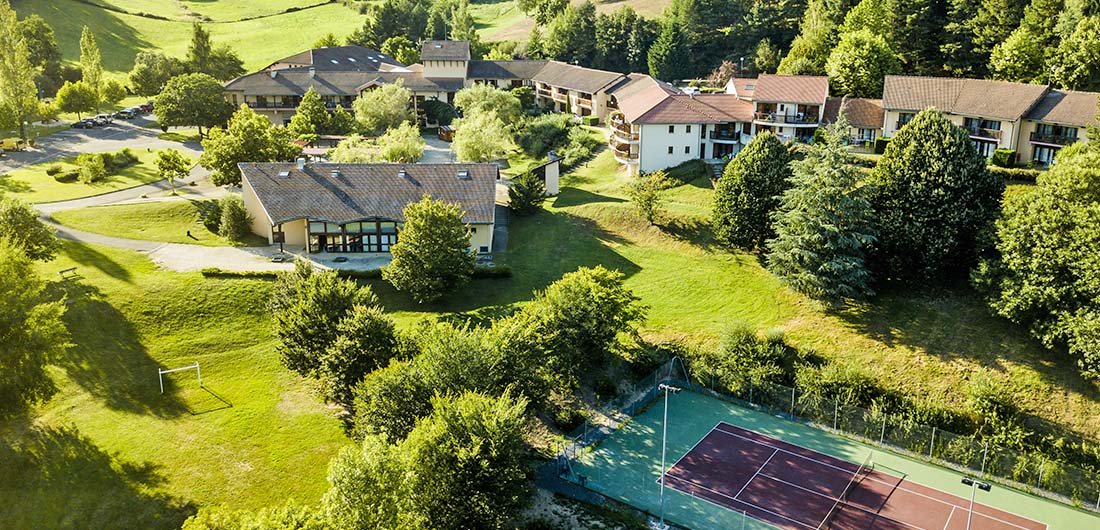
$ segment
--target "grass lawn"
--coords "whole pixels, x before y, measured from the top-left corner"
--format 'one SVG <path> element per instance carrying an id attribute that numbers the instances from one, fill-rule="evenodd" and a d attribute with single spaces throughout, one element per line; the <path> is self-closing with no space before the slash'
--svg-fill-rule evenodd
<path id="1" fill-rule="evenodd" d="M 52 165 L 58 165 L 63 168 L 63 172 L 77 168 L 74 157 L 28 166 L 0 176 L 0 195 L 14 197 L 30 203 L 50 202 L 74 199 L 132 187 L 160 180 L 156 166 L 157 151 L 137 149 L 133 151 L 139 158 L 139 163 L 124 169 L 118 175 L 110 175 L 103 181 L 91 184 L 86 184 L 79 182 L 59 182 L 45 172 Z"/>
<path id="2" fill-rule="evenodd" d="M 50 216 L 60 224 L 84 231 L 111 236 L 132 239 L 211 246 L 230 246 L 241 245 L 210 232 L 199 220 L 202 213 L 212 200 L 181 199 L 142 203 L 89 207 L 58 212 Z M 257 236 L 251 236 L 242 244 L 249 245 L 266 245 L 267 241 Z M 192 237 L 187 236 L 188 230 Z"/>
<path id="3" fill-rule="evenodd" d="M 0 526 L 4 528 L 176 528 L 197 505 L 225 503 L 242 508 L 281 504 L 290 498 L 303 503 L 316 502 L 325 489 L 326 462 L 348 441 L 338 420 L 300 379 L 279 366 L 265 309 L 270 283 L 262 280 L 210 280 L 196 273 L 159 272 L 144 256 L 131 252 L 66 243 L 58 259 L 39 266 L 46 279 L 56 279 L 58 270 L 75 266 L 82 278 L 55 288 L 64 289 L 71 300 L 65 319 L 75 345 L 51 370 L 58 388 L 56 396 L 29 416 L 0 422 L 0 468 L 6 472 L 0 488 Z M 194 373 L 184 372 L 167 376 L 165 394 L 159 393 L 156 367 L 178 367 L 200 362 L 205 389 L 198 388 Z"/>
<path id="4" fill-rule="evenodd" d="M 504 40 L 527 41 L 535 22 L 521 11 L 514 0 L 500 2 L 470 5 L 470 11 L 484 40 L 495 41 Z M 671 4 L 671 0 L 623 0 L 612 2 L 597 2 L 596 7 L 598 13 L 610 13 L 627 6 L 646 18 L 655 19 L 659 17 L 665 8 Z M 580 4 L 583 0 L 569 0 L 574 4 Z"/>
<path id="5" fill-rule="evenodd" d="M 119 13 L 73 0 L 14 0 L 12 4 L 21 19 L 35 13 L 41 15 L 54 30 L 65 60 L 75 62 L 79 57 L 79 39 L 84 25 L 89 26 L 97 37 L 105 70 L 116 76 L 123 76 L 132 68 L 134 58 L 140 50 L 158 50 L 175 57 L 184 57 L 191 40 L 191 19 L 161 20 Z M 254 71 L 277 59 L 311 48 L 318 39 L 331 32 L 342 38 L 361 26 L 365 17 L 342 5 L 335 3 L 305 10 L 238 22 L 206 24 L 205 28 L 210 32 L 215 46 L 228 45 L 240 55 L 247 71 Z M 236 20 L 246 16 L 267 15 L 290 7 L 318 3 L 311 0 L 278 0 L 259 2 L 248 0 L 191 1 L 177 2 L 173 0 L 101 0 L 129 10 L 149 12 L 168 16 L 172 10 L 182 16 L 184 12 L 176 6 L 182 5 L 192 12 L 201 13 L 215 20 Z"/>

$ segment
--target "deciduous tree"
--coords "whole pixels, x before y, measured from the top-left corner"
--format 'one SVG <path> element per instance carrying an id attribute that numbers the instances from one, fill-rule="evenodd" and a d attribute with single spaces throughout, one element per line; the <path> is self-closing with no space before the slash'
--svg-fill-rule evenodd
<path id="1" fill-rule="evenodd" d="M 507 124 L 512 123 L 517 123 L 523 115 L 520 101 L 512 93 L 489 84 L 476 84 L 470 87 L 459 90 L 455 95 L 454 102 L 464 113 L 469 114 L 484 112 L 493 112 Z"/>
<path id="2" fill-rule="evenodd" d="M 327 397 L 333 401 L 350 405 L 352 401 L 354 387 L 369 373 L 388 364 L 398 351 L 393 321 L 385 315 L 380 307 L 359 305 L 354 307 L 338 322 L 335 341 L 327 347 L 319 359 L 318 374 L 324 386 Z"/>
<path id="3" fill-rule="evenodd" d="M 198 126 L 200 137 L 204 136 L 203 127 L 210 128 L 224 124 L 233 114 L 233 106 L 224 100 L 222 84 L 207 74 L 196 73 L 182 75 L 171 78 L 160 93 L 155 99 L 154 112 L 161 127 L 178 126 Z"/>
<path id="4" fill-rule="evenodd" d="M 892 49 L 884 37 L 872 33 L 868 30 L 860 30 L 855 32 L 842 34 L 839 42 L 829 55 L 826 65 L 826 72 L 829 77 L 831 87 L 835 87 L 835 93 L 862 98 L 882 98 L 883 82 L 886 75 L 900 73 L 901 65 Z"/>
<path id="5" fill-rule="evenodd" d="M 331 116 L 319 94 L 311 86 L 303 96 L 287 128 L 297 139 L 307 136 L 324 134 L 329 127 Z"/>
<path id="6" fill-rule="evenodd" d="M 87 84 L 92 90 L 95 95 L 95 110 L 98 111 L 101 96 L 103 67 L 102 68 L 100 51 L 95 37 L 88 26 L 84 26 L 82 32 L 80 43 L 80 64 L 82 76 L 81 80 Z"/>
<path id="7" fill-rule="evenodd" d="M 41 261 L 51 261 L 60 247 L 60 241 L 55 237 L 54 230 L 41 221 L 37 212 L 30 206 L 13 198 L 0 199 L 0 238 L 32 260 Z"/>
<path id="8" fill-rule="evenodd" d="M 202 142 L 204 152 L 198 162 L 205 168 L 213 170 L 212 181 L 215 185 L 228 185 L 239 186 L 242 178 L 237 164 L 245 162 L 271 162 L 292 160 L 301 153 L 301 147 L 290 142 L 292 135 L 284 128 L 273 126 L 267 118 L 257 114 L 244 104 L 232 116 L 226 129 L 218 127 L 213 128 Z"/>
<path id="9" fill-rule="evenodd" d="M 542 51 L 549 58 L 574 64 L 592 65 L 596 55 L 596 38 L 595 34 L 596 12 L 595 5 L 589 0 L 579 5 L 569 5 L 557 16 L 550 23 L 547 28 L 546 37 L 542 44 Z"/>
<path id="10" fill-rule="evenodd" d="M 186 68 L 182 62 L 159 52 L 151 51 L 142 51 L 136 56 L 134 66 L 128 76 L 131 89 L 138 95 L 149 97 L 158 95 L 172 77 L 183 74 Z"/>
<path id="11" fill-rule="evenodd" d="M 0 121 L 14 121 L 14 125 L 19 129 L 21 138 L 26 138 L 25 124 L 36 119 L 38 109 L 37 88 L 34 81 L 37 72 L 31 63 L 28 45 L 18 24 L 15 11 L 11 8 L 7 0 L 0 0 L 0 112 Z"/>
<path id="12" fill-rule="evenodd" d="M 836 24 L 828 18 L 824 0 L 811 0 L 803 17 L 801 25 L 801 32 L 791 45 L 790 50 L 780 63 L 778 69 L 778 73 L 793 75 L 821 75 L 825 73 L 825 66 L 831 50 L 836 41 Z"/>
<path id="13" fill-rule="evenodd" d="M 387 83 L 362 93 L 353 103 L 353 107 L 356 117 L 363 129 L 372 134 L 380 134 L 391 128 L 413 119 L 410 107 L 412 92 L 404 86 L 401 80 L 395 83 Z"/>
<path id="14" fill-rule="evenodd" d="M 406 292 L 419 303 L 433 302 L 465 285 L 472 275 L 475 257 L 470 250 L 470 231 L 463 221 L 464 211 L 457 204 L 449 204 L 426 195 L 421 201 L 407 205 L 403 213 L 405 224 L 399 235 L 398 241 L 390 249 L 393 256 L 391 263 L 383 269 L 382 276 L 398 290 Z"/>
<path id="15" fill-rule="evenodd" d="M 458 160 L 466 162 L 487 162 L 503 158 L 515 146 L 508 126 L 494 112 L 473 112 L 454 122 L 456 128 L 452 144 L 452 149 Z"/>
<path id="16" fill-rule="evenodd" d="M 791 158 L 786 145 L 771 132 L 761 132 L 730 161 L 715 187 L 712 225 L 716 238 L 727 246 L 753 249 L 762 247 L 765 241 L 774 236 L 772 214 L 779 205 L 781 194 L 790 187 L 791 170 L 789 165 Z"/>
<path id="17" fill-rule="evenodd" d="M 28 48 L 28 57 L 33 67 L 37 69 L 35 83 L 42 97 L 53 96 L 63 83 L 61 63 L 62 59 L 62 54 L 53 29 L 36 13 L 18 22 L 18 27 Z"/>
<path id="18" fill-rule="evenodd" d="M 399 35 L 390 38 L 383 42 L 379 51 L 394 58 L 400 63 L 408 65 L 418 63 L 419 59 L 420 50 L 418 46 L 403 35 Z"/>
<path id="19" fill-rule="evenodd" d="M 892 139 L 873 173 L 874 195 L 872 200 L 880 239 L 875 248 L 875 268 L 883 280 L 896 279 L 911 281 L 937 280 L 970 269 L 977 257 L 979 235 L 987 232 L 998 215 L 1004 185 L 1001 179 L 987 171 L 985 159 L 977 151 L 968 134 L 933 108 L 920 113 Z"/>
<path id="20" fill-rule="evenodd" d="M 625 191 L 637 214 L 649 224 L 655 224 L 664 213 L 664 207 L 665 199 L 662 194 L 666 189 L 671 188 L 673 184 L 664 171 L 655 171 L 637 177 L 625 186 Z"/>
<path id="21" fill-rule="evenodd" d="M 683 28 L 676 19 L 664 21 L 659 35 L 648 51 L 648 66 L 650 75 L 660 79 L 670 81 L 685 78 L 689 75 L 692 61 L 690 54 L 690 46 Z"/>
<path id="22" fill-rule="evenodd" d="M 1086 17 L 1080 21 L 1071 35 L 1061 42 L 1051 63 L 1051 80 L 1056 84 L 1066 89 L 1093 91 L 1100 90 L 1100 15 Z"/>
<path id="23" fill-rule="evenodd" d="M 79 119 L 82 114 L 94 111 L 97 98 L 94 89 L 86 83 L 82 81 L 72 82 L 66 81 L 58 91 L 56 101 L 59 110 L 63 112 L 76 113 Z"/>
<path id="24" fill-rule="evenodd" d="M 186 178 L 190 173 L 192 161 L 177 150 L 173 149 L 163 149 L 158 154 L 157 162 L 158 174 L 163 179 L 167 179 L 172 189 L 172 193 L 175 194 L 174 187 L 175 180 Z"/>

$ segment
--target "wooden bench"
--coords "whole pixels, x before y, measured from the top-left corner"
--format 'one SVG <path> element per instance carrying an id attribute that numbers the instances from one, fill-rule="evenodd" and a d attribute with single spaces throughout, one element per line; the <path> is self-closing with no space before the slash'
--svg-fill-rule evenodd
<path id="1" fill-rule="evenodd" d="M 59 275 L 64 279 L 70 279 L 74 278 L 78 276 L 76 272 L 77 268 L 76 267 L 72 267 L 59 271 Z"/>

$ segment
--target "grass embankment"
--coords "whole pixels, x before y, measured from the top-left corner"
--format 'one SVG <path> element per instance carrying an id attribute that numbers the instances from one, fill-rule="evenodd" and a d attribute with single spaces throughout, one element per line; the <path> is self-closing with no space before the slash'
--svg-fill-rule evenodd
<path id="1" fill-rule="evenodd" d="M 268 244 L 266 240 L 252 234 L 243 242 L 234 242 L 209 231 L 200 221 L 203 212 L 211 207 L 212 200 L 172 199 L 152 202 L 90 207 L 56 212 L 50 216 L 62 225 L 88 232 L 115 237 L 171 243 L 193 244 L 205 246 L 260 246 Z"/>
<path id="2" fill-rule="evenodd" d="M 470 4 L 470 12 L 475 20 L 478 29 L 484 40 L 496 41 L 503 40 L 526 41 L 535 24 L 533 19 L 529 17 L 519 9 L 515 0 L 498 2 Z M 597 13 L 610 13 L 627 5 L 644 17 L 652 19 L 659 17 L 666 7 L 671 4 L 671 0 L 621 0 L 621 1 L 601 3 L 596 3 Z M 574 4 L 580 4 L 582 0 L 570 0 Z"/>
<path id="3" fill-rule="evenodd" d="M 265 308 L 271 283 L 260 280 L 210 280 L 198 274 L 158 271 L 144 256 L 131 252 L 67 243 L 57 259 L 39 267 L 46 279 L 55 280 L 59 270 L 75 266 L 81 278 L 63 286 L 72 302 L 65 317 L 75 345 L 51 370 L 59 392 L 32 417 L 0 422 L 0 469 L 6 471 L 0 489 L 0 528 L 176 528 L 197 504 L 226 504 L 242 507 L 283 504 L 288 498 L 308 503 L 317 501 L 325 489 L 326 463 L 346 441 L 340 422 L 298 377 L 279 366 Z M 193 371 L 167 375 L 164 395 L 159 392 L 157 369 L 184 366 L 199 362 L 205 388 L 199 388 Z"/>
<path id="4" fill-rule="evenodd" d="M 102 181 L 90 184 L 79 182 L 58 182 L 53 176 L 46 174 L 46 170 L 55 164 L 62 168 L 62 173 L 78 169 L 76 157 L 72 157 L 28 166 L 0 176 L 0 195 L 14 197 L 29 203 L 51 202 L 75 199 L 133 187 L 160 180 L 156 165 L 157 150 L 137 149 L 132 151 L 139 159 L 139 163 L 123 169 L 118 174 L 110 175 Z"/>
<path id="5" fill-rule="evenodd" d="M 13 6 L 21 18 L 36 14 L 40 15 L 53 27 L 65 60 L 75 62 L 79 57 L 79 42 L 83 26 L 87 25 L 97 37 L 105 70 L 116 76 L 123 76 L 132 68 L 134 58 L 140 50 L 158 50 L 175 57 L 184 57 L 191 40 L 191 23 L 199 18 L 188 17 L 176 4 L 185 6 L 189 12 L 205 14 L 215 20 L 237 20 L 246 16 L 270 15 L 290 7 L 319 3 L 314 1 L 279 0 L 275 3 L 240 0 L 211 2 L 199 1 L 177 3 L 171 0 L 101 0 L 131 11 L 142 11 L 165 15 L 173 11 L 180 14 L 179 20 L 162 20 L 120 13 L 73 0 L 13 0 Z M 342 5 L 335 3 L 289 13 L 282 13 L 246 21 L 206 24 L 215 46 L 228 45 L 240 55 L 247 71 L 254 71 L 278 59 L 310 48 L 318 39 L 331 32 L 342 38 L 361 26 L 365 17 Z"/>

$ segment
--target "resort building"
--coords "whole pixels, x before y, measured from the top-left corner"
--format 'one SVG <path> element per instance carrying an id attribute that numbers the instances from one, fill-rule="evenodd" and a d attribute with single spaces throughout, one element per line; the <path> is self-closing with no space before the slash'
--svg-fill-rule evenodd
<path id="1" fill-rule="evenodd" d="M 868 150 L 873 149 L 876 138 L 882 137 L 883 125 L 885 117 L 881 99 L 830 97 L 826 102 L 822 118 L 822 125 L 828 125 L 834 123 L 838 118 L 842 110 L 849 125 L 849 146 L 858 149 Z"/>
<path id="2" fill-rule="evenodd" d="M 305 248 L 307 252 L 357 253 L 362 252 L 387 253 L 400 237 L 405 206 L 420 200 L 426 195 L 461 207 L 465 212 L 464 220 L 471 232 L 471 250 L 480 253 L 491 253 L 495 221 L 495 190 L 499 167 L 491 164 L 350 164 L 310 163 L 301 160 L 287 163 L 240 163 L 244 206 L 252 218 L 252 232 L 265 238 L 272 244 L 278 243 Z"/>
<path id="3" fill-rule="evenodd" d="M 751 98 L 753 110 L 753 126 L 754 134 L 763 131 L 770 131 L 783 139 L 807 142 L 812 139 L 815 130 L 820 126 L 825 104 L 829 94 L 828 77 L 820 76 L 761 75 L 756 81 Z"/>
<path id="4" fill-rule="evenodd" d="M 1048 166 L 1059 149 L 1075 142 L 1088 142 L 1086 133 L 1088 126 L 1095 125 L 1099 94 L 1091 92 L 1050 90 L 1025 116 L 1021 125 L 1020 140 L 1016 147 L 1019 159 L 1024 162 L 1031 161 L 1040 166 Z"/>

